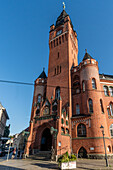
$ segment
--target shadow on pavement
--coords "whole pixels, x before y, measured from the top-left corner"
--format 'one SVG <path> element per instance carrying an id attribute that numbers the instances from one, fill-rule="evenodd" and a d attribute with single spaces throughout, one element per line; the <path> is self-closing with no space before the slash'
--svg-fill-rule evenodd
<path id="1" fill-rule="evenodd" d="M 37 164 L 31 164 L 37 166 L 38 166 L 42 168 L 54 169 L 58 169 L 58 165 L 53 163 L 47 164 L 39 163 L 35 163 Z"/>
<path id="2" fill-rule="evenodd" d="M 0 166 L 0 170 L 24 170 L 24 169 L 12 167 L 1 165 Z"/>

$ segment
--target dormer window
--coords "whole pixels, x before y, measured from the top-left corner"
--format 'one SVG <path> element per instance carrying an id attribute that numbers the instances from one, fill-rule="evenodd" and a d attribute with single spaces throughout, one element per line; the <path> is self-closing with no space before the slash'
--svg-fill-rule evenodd
<path id="1" fill-rule="evenodd" d="M 39 93 L 38 97 L 38 101 L 36 102 L 41 103 L 41 95 Z"/>

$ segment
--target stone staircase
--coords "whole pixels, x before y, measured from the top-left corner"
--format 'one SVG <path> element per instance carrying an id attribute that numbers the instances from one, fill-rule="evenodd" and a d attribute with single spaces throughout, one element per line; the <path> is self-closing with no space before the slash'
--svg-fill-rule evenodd
<path id="1" fill-rule="evenodd" d="M 42 160 L 50 160 L 51 158 L 51 151 L 38 151 L 37 153 L 33 155 L 28 155 L 30 156 L 26 159 Z"/>

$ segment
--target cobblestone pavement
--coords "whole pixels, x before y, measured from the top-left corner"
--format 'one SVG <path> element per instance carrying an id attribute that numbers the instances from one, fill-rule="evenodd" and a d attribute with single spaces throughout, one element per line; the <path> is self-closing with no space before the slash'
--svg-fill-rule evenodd
<path id="1" fill-rule="evenodd" d="M 28 159 L 24 160 L 20 159 L 16 159 L 12 160 L 10 159 L 9 161 L 5 160 L 1 162 L 0 163 L 0 170 L 26 170 L 24 169 L 31 170 L 54 170 L 58 169 L 58 166 L 56 162 L 53 162 L 41 160 L 32 160 Z M 82 159 L 78 159 L 77 162 L 77 166 L 76 170 L 100 170 L 109 169 L 113 169 L 113 160 L 109 160 L 109 167 L 106 167 L 105 164 L 105 160 L 96 160 Z"/>

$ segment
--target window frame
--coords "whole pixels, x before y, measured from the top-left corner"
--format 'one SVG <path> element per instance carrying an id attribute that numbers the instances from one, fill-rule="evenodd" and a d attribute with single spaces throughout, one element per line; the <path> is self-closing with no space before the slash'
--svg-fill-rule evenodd
<path id="1" fill-rule="evenodd" d="M 82 123 L 80 123 L 77 127 L 77 137 L 87 137 L 86 129 L 86 125 L 85 125 Z"/>

